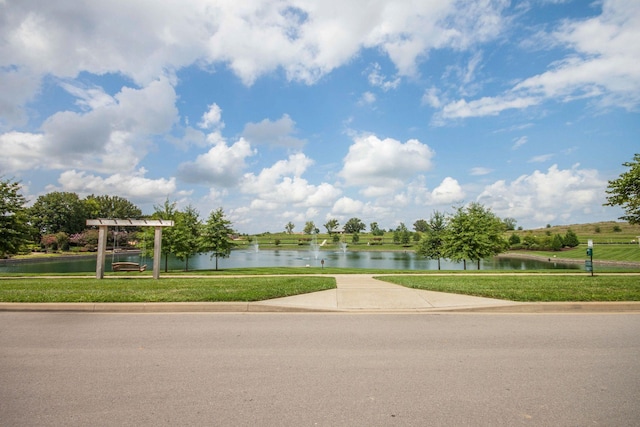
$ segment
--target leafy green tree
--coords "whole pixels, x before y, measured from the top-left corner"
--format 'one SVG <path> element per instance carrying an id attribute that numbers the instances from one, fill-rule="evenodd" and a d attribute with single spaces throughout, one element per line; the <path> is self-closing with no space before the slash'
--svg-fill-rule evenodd
<path id="1" fill-rule="evenodd" d="M 314 233 L 316 229 L 315 225 L 313 221 L 307 221 L 303 230 L 304 234 L 308 234 L 309 235 Z"/>
<path id="2" fill-rule="evenodd" d="M 498 254 L 508 249 L 508 243 L 503 237 L 504 226 L 502 221 L 488 209 L 478 203 L 472 203 L 465 207 L 460 207 L 454 215 L 449 219 L 447 230 L 444 236 L 444 251 L 445 257 L 454 261 L 463 261 L 466 270 L 466 260 L 476 261 L 479 270 L 481 260 Z"/>
<path id="3" fill-rule="evenodd" d="M 176 240 L 176 233 L 173 227 L 164 227 L 162 231 L 162 253 L 165 258 L 165 272 L 168 272 L 168 258 L 171 253 L 175 253 Z M 154 205 L 154 212 L 152 215 L 152 219 L 169 220 L 176 221 L 176 202 L 170 202 L 168 197 L 162 205 Z M 148 245 L 146 245 L 147 251 L 152 253 L 154 239 L 153 235 L 154 231 L 151 227 L 146 227 L 149 229 L 145 231 L 145 240 L 152 243 Z"/>
<path id="4" fill-rule="evenodd" d="M 352 242 L 353 244 L 357 244 L 359 242 L 360 238 L 359 233 L 353 233 L 352 236 Z"/>
<path id="5" fill-rule="evenodd" d="M 510 237 L 509 238 L 509 244 L 512 246 L 517 245 L 521 243 L 521 239 L 516 233 L 512 233 Z"/>
<path id="6" fill-rule="evenodd" d="M 436 259 L 438 263 L 438 270 L 441 270 L 441 259 L 443 256 L 443 238 L 446 228 L 446 218 L 444 214 L 438 211 L 434 211 L 427 223 L 427 228 L 423 235 L 422 239 L 420 240 L 417 252 L 418 255 L 426 257 L 428 259 Z"/>
<path id="7" fill-rule="evenodd" d="M 200 252 L 200 243 L 199 236 L 202 225 L 199 218 L 199 212 L 193 206 L 189 205 L 183 210 L 175 213 L 175 223 L 172 231 L 174 235 L 173 244 L 173 251 L 176 257 L 182 261 L 185 261 L 185 271 L 189 271 L 189 258 Z"/>
<path id="8" fill-rule="evenodd" d="M 564 246 L 571 247 L 571 248 L 579 246 L 579 241 L 578 237 L 575 232 L 574 232 L 570 229 L 568 229 L 563 239 L 564 245 Z"/>
<path id="9" fill-rule="evenodd" d="M 82 232 L 86 226 L 86 220 L 88 216 L 85 203 L 80 199 L 76 193 L 66 192 L 53 192 L 38 197 L 36 201 L 29 210 L 30 221 L 40 234 L 54 234 L 60 232 L 64 232 L 70 235 Z"/>
<path id="10" fill-rule="evenodd" d="M 405 245 L 409 245 L 411 238 L 411 233 L 408 229 L 405 224 L 401 222 L 394 232 L 393 239 L 394 243 Z"/>
<path id="11" fill-rule="evenodd" d="M 623 162 L 623 166 L 628 167 L 629 170 L 620 175 L 618 179 L 610 181 L 606 193 L 608 194 L 606 206 L 621 206 L 626 214 L 618 219 L 627 220 L 631 224 L 640 224 L 640 154 L 635 154 L 632 162 Z"/>
<path id="12" fill-rule="evenodd" d="M 27 208 L 25 208 L 26 200 L 20 191 L 20 183 L 7 180 L 0 180 L 0 257 L 4 258 L 9 255 L 17 254 L 29 241 L 29 228 L 28 223 Z"/>
<path id="13" fill-rule="evenodd" d="M 503 223 L 505 227 L 505 230 L 510 231 L 512 231 L 516 229 L 517 221 L 513 218 L 508 217 L 503 219 Z"/>
<path id="14" fill-rule="evenodd" d="M 560 251 L 563 247 L 564 245 L 562 236 L 559 234 L 555 234 L 551 240 L 551 250 L 556 251 Z"/>
<path id="15" fill-rule="evenodd" d="M 366 229 L 366 225 L 358 218 L 353 217 L 355 218 L 351 218 L 345 223 L 344 228 L 344 232 L 350 234 L 356 234 Z"/>
<path id="16" fill-rule="evenodd" d="M 295 227 L 295 226 L 290 220 L 285 226 L 285 230 L 287 234 L 292 234 L 293 230 Z"/>
<path id="17" fill-rule="evenodd" d="M 216 210 L 211 212 L 207 220 L 202 228 L 202 233 L 200 237 L 200 248 L 202 252 L 211 253 L 211 258 L 215 257 L 215 269 L 218 270 L 218 258 L 228 258 L 232 249 L 236 246 L 230 237 L 234 232 L 231 221 L 226 218 L 222 207 Z"/>
<path id="18" fill-rule="evenodd" d="M 377 222 L 374 222 L 370 223 L 370 230 L 373 236 L 377 236 L 376 237 L 385 235 L 384 234 L 384 231 L 380 229 Z"/>
<path id="19" fill-rule="evenodd" d="M 416 232 L 423 233 L 427 232 L 429 226 L 427 221 L 423 219 L 418 219 L 420 220 L 415 221 L 413 225 L 413 227 Z"/>
<path id="20" fill-rule="evenodd" d="M 99 195 L 100 196 L 90 195 L 84 201 L 89 217 L 94 218 L 140 218 L 142 215 L 142 211 L 134 204 L 125 198 L 119 196 Z"/>
<path id="21" fill-rule="evenodd" d="M 334 231 L 339 227 L 339 223 L 337 219 L 330 219 L 323 225 L 326 229 L 328 234 L 331 236 Z"/>

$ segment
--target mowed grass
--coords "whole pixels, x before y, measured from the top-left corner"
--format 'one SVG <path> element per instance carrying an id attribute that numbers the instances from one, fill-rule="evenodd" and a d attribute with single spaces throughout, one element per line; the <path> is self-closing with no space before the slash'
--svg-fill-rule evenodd
<path id="1" fill-rule="evenodd" d="M 594 261 L 606 261 L 629 262 L 640 263 L 640 246 L 636 244 L 603 244 L 594 246 L 593 255 Z M 586 259 L 590 258 L 586 254 L 587 245 L 582 245 L 573 249 L 555 252 L 551 251 L 517 251 L 516 253 L 532 255 L 536 255 L 548 258 Z"/>
<path id="2" fill-rule="evenodd" d="M 398 276 L 383 276 L 378 279 L 412 288 L 509 300 L 523 302 L 550 302 L 573 301 L 579 302 L 598 301 L 604 302 L 611 301 L 640 301 L 640 275 L 597 275 L 592 277 L 588 275 L 537 275 L 521 274 L 509 276 L 505 275 L 479 275 L 433 276 L 404 275 Z"/>
<path id="3" fill-rule="evenodd" d="M 36 302 L 40 303 L 61 302 L 207 302 L 258 301 L 336 288 L 335 278 L 329 277 L 310 277 L 290 276 L 285 277 L 218 278 L 207 277 L 197 278 L 164 278 L 157 280 L 146 278 L 127 279 L 121 278 L 96 279 L 68 277 L 51 279 L 35 278 L 8 278 L 0 280 L 0 302 Z"/>

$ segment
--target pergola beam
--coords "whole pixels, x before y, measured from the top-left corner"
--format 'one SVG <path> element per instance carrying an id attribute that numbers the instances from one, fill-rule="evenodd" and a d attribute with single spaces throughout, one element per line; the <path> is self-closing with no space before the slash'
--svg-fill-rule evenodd
<path id="1" fill-rule="evenodd" d="M 155 227 L 154 243 L 153 279 L 159 279 L 160 273 L 161 244 L 162 240 L 162 227 L 174 227 L 174 221 L 170 220 L 109 219 L 90 219 L 86 221 L 86 226 L 99 226 L 99 231 L 98 248 L 96 268 L 96 279 L 104 279 L 104 272 L 107 236 L 107 230 L 109 226 L 132 227 Z"/>

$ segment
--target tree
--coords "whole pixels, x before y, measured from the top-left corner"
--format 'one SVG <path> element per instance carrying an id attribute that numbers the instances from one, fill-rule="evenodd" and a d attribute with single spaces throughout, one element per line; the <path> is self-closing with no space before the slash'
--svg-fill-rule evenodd
<path id="1" fill-rule="evenodd" d="M 411 238 L 411 234 L 405 224 L 401 222 L 394 232 L 393 239 L 394 243 L 405 245 L 409 245 Z"/>
<path id="2" fill-rule="evenodd" d="M 505 227 L 505 230 L 510 231 L 511 231 L 515 230 L 517 223 L 517 221 L 513 218 L 508 217 L 503 219 L 503 223 Z"/>
<path id="3" fill-rule="evenodd" d="M 418 219 L 420 220 L 415 221 L 413 225 L 414 230 L 417 232 L 422 233 L 427 232 L 429 226 L 426 220 L 422 219 Z"/>
<path id="4" fill-rule="evenodd" d="M 373 236 L 382 236 L 384 235 L 384 231 L 380 229 L 377 222 L 372 222 L 370 225 L 370 230 Z"/>
<path id="5" fill-rule="evenodd" d="M 472 203 L 465 207 L 458 208 L 456 213 L 449 219 L 447 231 L 444 235 L 444 256 L 454 261 L 463 261 L 466 270 L 466 260 L 472 260 L 477 261 L 478 269 L 480 269 L 480 260 L 500 253 L 508 249 L 508 243 L 503 237 L 504 226 L 502 221 L 488 209 L 478 203 Z"/>
<path id="6" fill-rule="evenodd" d="M 185 271 L 189 271 L 189 258 L 194 255 L 200 252 L 200 242 L 199 238 L 201 226 L 202 225 L 199 218 L 199 212 L 193 206 L 189 205 L 182 211 L 175 212 L 175 223 L 173 228 L 174 240 L 174 246 L 173 250 L 176 257 L 182 261 L 185 261 Z"/>
<path id="7" fill-rule="evenodd" d="M 81 201 L 76 193 L 66 192 L 54 192 L 39 196 L 34 204 L 29 210 L 30 223 L 36 228 L 39 234 L 55 234 L 59 232 L 64 232 L 70 235 L 82 232 L 86 227 L 86 220 L 88 216 L 85 203 Z"/>
<path id="8" fill-rule="evenodd" d="M 290 220 L 285 226 L 285 230 L 287 234 L 292 234 L 293 230 L 295 227 L 295 226 Z"/>
<path id="9" fill-rule="evenodd" d="M 559 251 L 562 249 L 563 245 L 563 239 L 561 235 L 559 234 L 555 234 L 551 240 L 550 247 L 552 251 Z"/>
<path id="10" fill-rule="evenodd" d="M 619 178 L 608 182 L 608 188 L 605 193 L 609 194 L 605 206 L 621 206 L 626 214 L 618 219 L 627 220 L 631 224 L 640 224 L 640 154 L 635 154 L 633 161 L 622 164 L 630 169 L 619 176 Z"/>
<path id="11" fill-rule="evenodd" d="M 437 259 L 439 271 L 441 268 L 441 259 L 443 256 L 443 235 L 446 229 L 446 218 L 444 214 L 438 211 L 434 211 L 427 223 L 427 228 L 420 242 L 416 253 L 429 259 Z"/>
<path id="12" fill-rule="evenodd" d="M 221 207 L 216 210 L 211 212 L 207 220 L 202 228 L 202 233 L 200 237 L 200 250 L 203 252 L 211 252 L 211 258 L 215 257 L 215 269 L 218 270 L 218 259 L 229 257 L 232 249 L 237 245 L 230 239 L 230 235 L 234 233 L 231 221 L 225 218 L 224 210 Z"/>
<path id="13" fill-rule="evenodd" d="M 304 231 L 303 229 L 304 234 L 312 234 L 314 233 L 316 229 L 315 225 L 313 221 L 307 221 L 305 224 Z"/>
<path id="14" fill-rule="evenodd" d="M 142 215 L 142 211 L 135 205 L 123 197 L 117 196 L 101 195 L 99 196 L 91 195 L 85 198 L 84 202 L 86 207 L 89 218 L 140 218 Z"/>
<path id="15" fill-rule="evenodd" d="M 28 243 L 29 237 L 29 230 L 27 214 L 27 210 L 25 207 L 26 201 L 20 190 L 20 183 L 7 180 L 0 180 L 0 257 L 4 258 L 8 255 L 13 255 L 18 253 L 22 247 Z"/>
<path id="16" fill-rule="evenodd" d="M 331 236 L 334 231 L 339 227 L 339 223 L 337 219 L 330 219 L 323 225 L 326 229 L 328 234 Z"/>
<path id="17" fill-rule="evenodd" d="M 352 238 L 352 242 L 353 244 L 357 244 L 359 241 L 360 240 L 359 233 L 353 233 Z"/>
<path id="18" fill-rule="evenodd" d="M 366 229 L 366 225 L 358 218 L 353 217 L 355 218 L 351 218 L 345 223 L 344 228 L 344 232 L 350 234 L 356 234 Z"/>
<path id="19" fill-rule="evenodd" d="M 168 262 L 169 254 L 174 253 L 176 232 L 172 227 L 164 227 L 162 234 L 162 252 L 165 257 L 165 272 L 168 272 Z M 163 205 L 160 206 L 154 205 L 154 214 L 152 215 L 152 219 L 171 220 L 176 221 L 176 202 L 170 202 L 167 197 Z M 146 240 L 149 241 L 154 242 L 153 231 L 150 226 L 145 234 Z M 152 244 L 147 247 L 152 248 Z M 146 249 L 149 251 L 153 249 Z"/>
<path id="20" fill-rule="evenodd" d="M 571 247 L 571 248 L 579 246 L 579 241 L 578 237 L 575 232 L 574 232 L 570 229 L 568 229 L 563 239 L 564 245 L 564 246 Z"/>

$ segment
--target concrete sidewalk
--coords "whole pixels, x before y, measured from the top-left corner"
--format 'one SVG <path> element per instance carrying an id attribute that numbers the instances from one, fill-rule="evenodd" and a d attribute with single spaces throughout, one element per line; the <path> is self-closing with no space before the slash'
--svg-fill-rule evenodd
<path id="1" fill-rule="evenodd" d="M 0 303 L 0 311 L 59 311 L 157 313 L 162 312 L 378 312 L 479 312 L 504 313 L 555 313 L 604 312 L 633 312 L 640 313 L 640 302 L 592 302 L 542 303 L 525 303 L 455 294 L 412 289 L 375 279 L 369 274 L 350 274 L 348 275 L 335 275 L 337 288 L 329 290 L 256 302 L 198 302 L 176 303 Z"/>
<path id="2" fill-rule="evenodd" d="M 372 275 L 364 274 L 351 274 L 347 275 L 335 275 L 337 285 L 336 289 L 276 299 L 254 303 L 258 307 L 266 309 L 302 309 L 328 311 L 430 311 L 447 309 L 480 308 L 510 306 L 518 303 L 501 300 L 413 289 L 374 279 Z"/>

